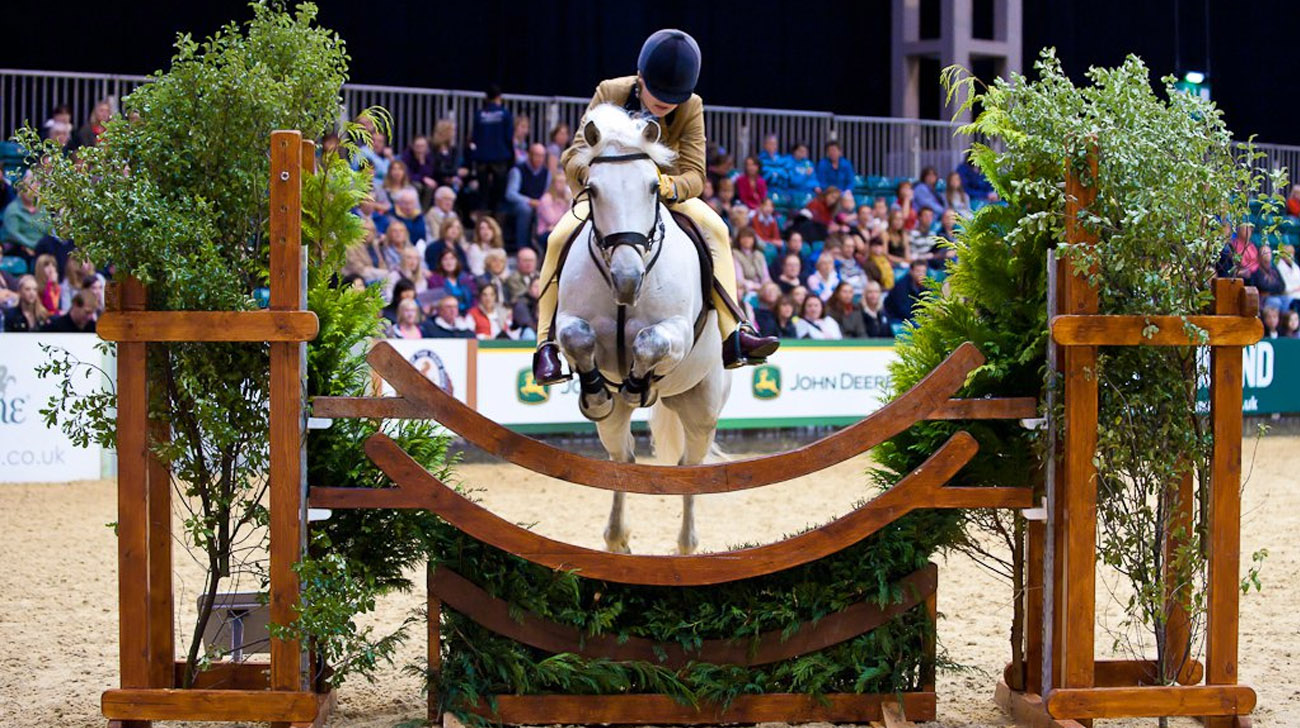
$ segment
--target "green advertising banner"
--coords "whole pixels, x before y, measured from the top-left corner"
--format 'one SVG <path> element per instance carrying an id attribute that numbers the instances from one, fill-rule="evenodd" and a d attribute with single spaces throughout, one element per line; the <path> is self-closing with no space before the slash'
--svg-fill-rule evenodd
<path id="1" fill-rule="evenodd" d="M 1300 413 L 1300 339 L 1285 338 L 1281 339 L 1266 339 L 1243 350 L 1243 414 L 1256 415 L 1279 413 Z"/>

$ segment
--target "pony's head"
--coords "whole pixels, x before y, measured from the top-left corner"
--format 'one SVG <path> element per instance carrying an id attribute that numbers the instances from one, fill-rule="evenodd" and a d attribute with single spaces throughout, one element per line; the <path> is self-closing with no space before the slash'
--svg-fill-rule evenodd
<path id="1" fill-rule="evenodd" d="M 605 104 L 588 111 L 582 132 L 586 146 L 572 160 L 581 168 L 586 168 L 586 191 L 590 206 L 593 235 L 609 269 L 611 282 L 617 302 L 624 305 L 635 304 L 646 269 L 662 240 L 663 226 L 658 198 L 659 168 L 671 165 L 675 158 L 673 151 L 659 142 L 660 128 L 656 122 L 631 117 L 621 107 Z"/>

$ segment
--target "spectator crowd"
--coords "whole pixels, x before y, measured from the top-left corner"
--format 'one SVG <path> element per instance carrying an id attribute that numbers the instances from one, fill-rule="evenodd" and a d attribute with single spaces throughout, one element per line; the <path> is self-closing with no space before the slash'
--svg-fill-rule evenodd
<path id="1" fill-rule="evenodd" d="M 416 135 L 398 151 L 377 128 L 353 162 L 373 172 L 373 194 L 355 211 L 363 220 L 365 238 L 348 251 L 340 279 L 346 285 L 378 287 L 385 300 L 386 335 L 395 338 L 535 338 L 541 252 L 550 244 L 549 234 L 574 201 L 558 159 L 572 136 L 566 123 L 536 135 L 528 117 L 513 117 L 496 88 L 489 90 L 464 139 L 450 119 L 439 120 L 428 135 Z M 789 338 L 822 339 L 893 337 L 912 319 L 924 291 L 941 286 L 955 253 L 951 245 L 963 221 L 998 197 L 983 176 L 966 162 L 942 177 L 930 166 L 916 179 L 863 178 L 835 141 L 828 142 L 815 162 L 807 145 L 796 141 L 783 153 L 779 138 L 768 136 L 759 154 L 744 158 L 738 170 L 726 149 L 710 144 L 704 199 L 719 213 L 730 231 L 738 293 L 750 319 L 763 334 Z M 0 182 L 4 260 L 0 270 L 0 317 L 4 331 L 94 331 L 111 267 L 81 260 L 72 243 L 55 238 L 28 177 Z M 1263 319 L 1269 336 L 1300 336 L 1300 274 L 1293 245 L 1279 245 L 1280 256 L 1247 225 L 1239 226 L 1226 242 L 1218 273 L 1243 276 L 1261 292 Z M 62 143 L 66 153 L 97 142 L 112 114 L 112 106 L 101 101 L 75 133 L 67 106 L 56 107 L 41 133 Z M 1294 187 L 1287 202 L 1289 216 L 1300 216 L 1300 187 Z M 338 138 L 326 137 L 322 150 L 337 148 Z"/>

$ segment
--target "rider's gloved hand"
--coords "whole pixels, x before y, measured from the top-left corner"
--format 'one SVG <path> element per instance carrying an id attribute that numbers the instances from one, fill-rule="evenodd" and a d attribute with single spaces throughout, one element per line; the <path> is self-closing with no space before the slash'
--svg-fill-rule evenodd
<path id="1" fill-rule="evenodd" d="M 669 203 L 678 201 L 677 189 L 674 180 L 660 172 L 658 177 L 659 183 L 659 195 L 662 200 Z"/>

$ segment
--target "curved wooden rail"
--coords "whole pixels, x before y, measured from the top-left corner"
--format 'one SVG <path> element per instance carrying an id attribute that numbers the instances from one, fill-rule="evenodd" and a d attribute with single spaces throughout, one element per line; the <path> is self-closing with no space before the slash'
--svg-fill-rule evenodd
<path id="1" fill-rule="evenodd" d="M 552 653 L 572 653 L 593 658 L 645 661 L 676 669 L 694 661 L 716 664 L 753 666 L 777 662 L 830 647 L 868 632 L 924 602 L 937 589 L 937 567 L 931 564 L 899 580 L 904 595 L 901 602 L 883 607 L 867 602 L 861 602 L 812 622 L 803 623 L 787 639 L 779 629 L 763 633 L 755 638 L 705 640 L 698 649 L 688 651 L 680 645 L 659 643 L 644 638 L 630 637 L 622 641 L 615 635 L 588 636 L 578 628 L 553 622 L 528 612 L 517 618 L 506 601 L 494 597 L 459 574 L 440 566 L 433 572 L 430 591 L 435 597 L 493 632 L 521 643 Z"/>
<path id="2" fill-rule="evenodd" d="M 929 508 L 1033 507 L 1031 488 L 942 487 L 978 450 L 977 442 L 966 432 L 957 432 L 924 463 L 889 490 L 854 511 L 818 528 L 766 546 L 690 556 L 612 554 L 550 539 L 510 523 L 449 488 L 408 455 L 391 439 L 379 433 L 366 440 L 366 452 L 397 486 L 393 488 L 312 488 L 311 505 L 328 508 L 428 508 L 467 534 L 490 545 L 549 568 L 579 572 L 584 577 L 622 583 L 668 586 L 687 586 L 723 583 L 769 574 L 814 561 L 856 543 L 913 510 Z"/>
<path id="3" fill-rule="evenodd" d="M 665 495 L 705 494 L 741 490 L 789 480 L 816 472 L 860 454 L 895 436 L 942 407 L 965 382 L 967 375 L 985 360 L 973 343 L 963 343 L 915 387 L 857 423 L 810 444 L 784 453 L 711 465 L 679 466 L 613 463 L 570 453 L 510 430 L 489 419 L 454 398 L 425 377 L 388 343 L 377 344 L 368 355 L 369 364 L 403 396 L 428 410 L 444 426 L 485 451 L 540 474 L 583 485 L 616 491 Z"/>

